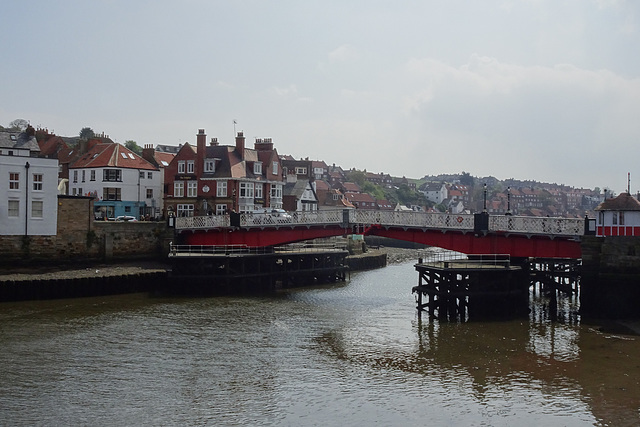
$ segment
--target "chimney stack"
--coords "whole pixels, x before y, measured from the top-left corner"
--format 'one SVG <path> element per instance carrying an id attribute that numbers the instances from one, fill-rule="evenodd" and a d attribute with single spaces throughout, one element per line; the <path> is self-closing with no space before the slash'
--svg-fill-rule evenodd
<path id="1" fill-rule="evenodd" d="M 153 145 L 151 144 L 145 144 L 142 153 L 142 157 L 146 160 L 153 164 L 155 164 L 154 151 Z"/>
<path id="2" fill-rule="evenodd" d="M 262 138 L 257 138 L 254 145 L 256 151 L 269 151 L 273 150 L 273 145 L 272 138 L 268 138 L 260 139 Z"/>
<path id="3" fill-rule="evenodd" d="M 236 150 L 241 159 L 244 160 L 245 140 L 245 138 L 242 131 L 237 133 L 236 142 Z"/>
<path id="4" fill-rule="evenodd" d="M 213 137 L 210 142 L 210 146 L 217 146 L 219 145 L 218 140 L 218 138 L 217 137 Z"/>

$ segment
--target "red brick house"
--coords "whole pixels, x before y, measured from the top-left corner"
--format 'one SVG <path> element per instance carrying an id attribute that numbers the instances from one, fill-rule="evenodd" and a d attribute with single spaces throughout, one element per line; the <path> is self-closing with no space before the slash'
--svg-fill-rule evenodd
<path id="1" fill-rule="evenodd" d="M 245 147 L 245 138 L 242 131 L 237 133 L 234 146 L 224 146 L 218 144 L 217 138 L 212 138 L 210 144 L 206 145 L 206 135 L 204 129 L 200 129 L 197 135 L 197 145 L 193 146 L 187 143 L 182 146 L 165 171 L 165 181 L 167 188 L 165 196 L 165 206 L 168 212 L 180 216 L 191 216 L 223 214 L 229 211 L 250 212 L 266 208 L 282 208 L 283 188 L 281 161 L 271 139 L 256 139 L 253 149 Z"/>

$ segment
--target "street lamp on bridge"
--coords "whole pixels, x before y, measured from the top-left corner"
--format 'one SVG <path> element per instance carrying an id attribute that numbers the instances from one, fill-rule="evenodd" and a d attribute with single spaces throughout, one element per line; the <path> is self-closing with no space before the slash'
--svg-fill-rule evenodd
<path id="1" fill-rule="evenodd" d="M 483 185 L 483 213 L 487 213 L 487 185 L 485 182 Z"/>
<path id="2" fill-rule="evenodd" d="M 510 203 L 511 194 L 510 191 L 510 186 L 508 186 L 507 191 L 507 200 L 508 204 L 507 211 L 505 214 L 505 215 L 510 216 L 512 215 Z"/>

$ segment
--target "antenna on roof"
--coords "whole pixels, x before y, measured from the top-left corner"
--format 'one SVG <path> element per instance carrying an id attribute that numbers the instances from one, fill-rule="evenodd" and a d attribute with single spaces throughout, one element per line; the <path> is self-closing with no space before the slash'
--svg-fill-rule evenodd
<path id="1" fill-rule="evenodd" d="M 237 120 L 235 119 L 233 120 L 234 132 L 234 138 L 236 135 L 236 130 Z"/>
<path id="2" fill-rule="evenodd" d="M 627 193 L 630 194 L 630 172 L 628 172 L 628 182 Z"/>

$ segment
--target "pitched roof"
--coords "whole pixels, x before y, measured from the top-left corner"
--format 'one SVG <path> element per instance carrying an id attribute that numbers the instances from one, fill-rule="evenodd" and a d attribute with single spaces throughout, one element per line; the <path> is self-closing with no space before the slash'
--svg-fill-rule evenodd
<path id="1" fill-rule="evenodd" d="M 85 154 L 73 163 L 70 167 L 74 169 L 79 168 L 90 168 L 115 167 L 129 169 L 158 170 L 156 167 L 129 149 L 118 143 L 99 143 L 94 146 Z"/>
<path id="2" fill-rule="evenodd" d="M 620 195 L 614 198 L 607 199 L 598 206 L 595 210 L 598 211 L 640 211 L 640 202 L 628 193 L 621 193 Z"/>
<path id="3" fill-rule="evenodd" d="M 2 131 L 0 134 L 0 148 L 10 148 L 21 149 L 40 152 L 39 144 L 37 142 L 35 135 L 30 135 L 26 132 L 10 132 Z"/>

